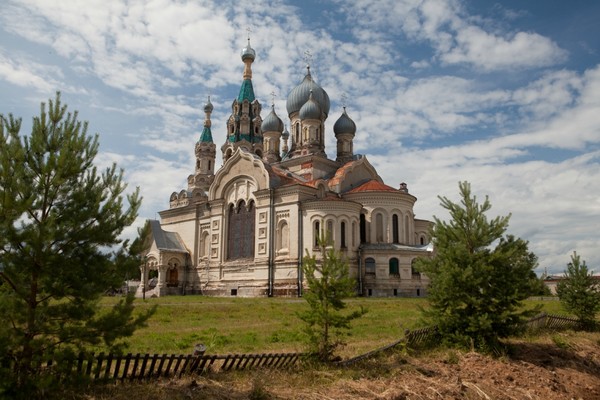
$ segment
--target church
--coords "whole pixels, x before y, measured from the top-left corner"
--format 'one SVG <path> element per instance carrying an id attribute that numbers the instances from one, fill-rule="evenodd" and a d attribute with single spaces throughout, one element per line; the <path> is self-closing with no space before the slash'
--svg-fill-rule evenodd
<path id="1" fill-rule="evenodd" d="M 325 122 L 330 112 L 329 94 L 312 78 L 309 65 L 303 80 L 289 92 L 286 103 L 289 131 L 272 106 L 265 118 L 261 116 L 262 106 L 255 96 L 252 79 L 252 67 L 256 54 L 249 40 L 242 52 L 243 74 L 239 95 L 233 100 L 226 130 L 220 137 L 223 164 L 217 169 L 215 164 L 217 151 L 211 125 L 212 105 L 209 98 L 203 110 L 205 115 L 203 129 L 195 145 L 195 166 L 187 181 L 187 188 L 173 192 L 169 200 L 169 208 L 159 213 L 160 221 L 151 221 L 152 243 L 141 268 L 142 278 L 137 295 L 152 296 L 194 294 L 249 297 L 276 296 L 301 296 L 306 287 L 302 273 L 302 259 L 306 254 L 320 256 L 319 238 L 323 235 L 331 239 L 331 244 L 349 264 L 349 272 L 356 280 L 357 296 L 425 296 L 429 280 L 413 268 L 415 258 L 432 256 L 428 233 L 432 222 L 415 218 L 413 208 L 416 200 L 404 182 L 395 187 L 386 185 L 365 156 L 353 152 L 353 139 L 360 132 L 344 107 L 333 126 L 333 132 L 326 132 Z M 335 135 L 337 149 L 335 160 L 329 159 L 325 151 L 326 135 Z"/>

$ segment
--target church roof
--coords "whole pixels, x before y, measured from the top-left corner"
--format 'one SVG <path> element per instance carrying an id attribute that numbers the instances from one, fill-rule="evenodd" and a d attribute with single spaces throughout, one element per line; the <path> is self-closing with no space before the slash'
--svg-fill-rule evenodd
<path id="1" fill-rule="evenodd" d="M 255 100 L 255 97 L 253 89 L 252 80 L 250 79 L 244 79 L 237 99 L 240 103 L 247 99 L 250 103 L 251 102 Z"/>
<path id="2" fill-rule="evenodd" d="M 188 252 L 183 243 L 178 233 L 165 231 L 162 228 L 159 221 L 155 220 L 150 220 L 151 231 L 152 233 L 152 238 L 156 245 L 159 250 L 164 250 L 178 252 Z"/>
<path id="3" fill-rule="evenodd" d="M 394 188 L 384 184 L 376 180 L 370 180 L 365 183 L 347 192 L 349 193 L 370 192 L 397 192 L 398 190 Z"/>
<path id="4" fill-rule="evenodd" d="M 211 131 L 210 127 L 206 127 L 207 126 L 204 127 L 199 140 L 200 143 L 213 143 L 213 140 Z"/>

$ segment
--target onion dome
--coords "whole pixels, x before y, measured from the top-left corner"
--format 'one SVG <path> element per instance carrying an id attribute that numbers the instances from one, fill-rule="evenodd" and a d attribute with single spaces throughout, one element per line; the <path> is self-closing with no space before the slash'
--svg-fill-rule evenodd
<path id="1" fill-rule="evenodd" d="M 342 114 L 334 124 L 333 129 L 335 135 L 346 133 L 350 133 L 354 135 L 356 132 L 356 125 L 354 121 L 347 115 L 346 110 L 345 106 Z"/>
<path id="2" fill-rule="evenodd" d="M 204 107 L 204 112 L 207 113 L 212 113 L 213 109 L 214 109 L 213 105 L 210 100 L 210 96 L 209 95 L 208 100 Z"/>
<path id="3" fill-rule="evenodd" d="M 253 62 L 256 56 L 255 50 L 251 47 L 250 43 L 250 39 L 248 37 L 248 41 L 247 46 L 242 49 L 241 54 L 242 61 L 246 61 L 246 59 L 251 59 Z"/>
<path id="4" fill-rule="evenodd" d="M 262 132 L 282 132 L 284 128 L 283 121 L 276 115 L 273 104 L 271 111 L 263 121 L 261 127 Z"/>
<path id="5" fill-rule="evenodd" d="M 284 129 L 282 134 L 282 138 L 285 140 L 287 140 L 288 139 L 290 134 L 286 126 L 284 126 Z"/>
<path id="6" fill-rule="evenodd" d="M 310 73 L 310 68 L 307 66 L 307 73 L 302 82 L 289 93 L 286 106 L 289 115 L 299 111 L 308 100 L 312 90 L 314 99 L 318 104 L 320 108 L 327 117 L 330 107 L 330 102 L 328 94 L 315 82 L 314 82 Z"/>
<path id="7" fill-rule="evenodd" d="M 321 119 L 321 109 L 318 103 L 314 100 L 312 89 L 310 92 L 308 101 L 300 108 L 299 115 L 301 120 L 310 119 Z"/>

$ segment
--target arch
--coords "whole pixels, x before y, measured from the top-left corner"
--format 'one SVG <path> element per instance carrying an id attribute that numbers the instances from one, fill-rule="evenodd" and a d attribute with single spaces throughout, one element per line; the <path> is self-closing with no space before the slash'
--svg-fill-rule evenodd
<path id="1" fill-rule="evenodd" d="M 334 243 L 334 221 L 330 219 L 331 220 L 327 220 L 326 225 L 326 235 L 325 237 L 328 243 L 326 244 L 330 245 Z"/>
<path id="2" fill-rule="evenodd" d="M 399 230 L 398 219 L 398 215 L 394 213 L 392 217 L 392 242 L 395 243 L 399 243 Z"/>
<path id="3" fill-rule="evenodd" d="M 384 241 L 384 231 L 383 214 L 378 212 L 375 216 L 375 221 L 376 233 L 375 231 L 376 237 L 376 242 L 379 243 L 383 243 Z"/>
<path id="4" fill-rule="evenodd" d="M 345 221 L 341 221 L 340 226 L 340 246 L 341 248 L 345 248 L 347 247 L 346 238 L 346 223 Z"/>
<path id="5" fill-rule="evenodd" d="M 416 268 L 415 261 L 416 263 L 417 258 L 413 258 L 411 262 L 411 279 L 414 280 L 421 280 L 421 275 Z"/>
<path id="6" fill-rule="evenodd" d="M 319 221 L 315 221 L 313 224 L 313 245 L 316 249 L 317 248 L 319 247 L 320 235 L 320 223 Z"/>
<path id="7" fill-rule="evenodd" d="M 283 253 L 287 253 L 289 248 L 289 228 L 288 224 L 286 220 L 283 220 L 279 222 L 277 230 L 277 245 L 276 249 L 278 254 Z"/>
<path id="8" fill-rule="evenodd" d="M 365 274 L 370 275 L 375 275 L 376 271 L 376 262 L 374 258 L 370 257 L 369 257 L 365 259 Z"/>
<path id="9" fill-rule="evenodd" d="M 353 250 L 356 246 L 356 222 L 354 221 L 352 222 L 351 235 L 351 243 Z"/>
<path id="10" fill-rule="evenodd" d="M 200 252 L 200 257 L 207 257 L 209 256 L 210 246 L 210 240 L 208 231 L 204 231 L 201 235 Z"/>
<path id="11" fill-rule="evenodd" d="M 409 217 L 407 214 L 404 219 L 404 243 L 408 245 L 409 244 L 410 244 L 409 225 Z"/>
<path id="12" fill-rule="evenodd" d="M 389 263 L 389 274 L 392 275 L 399 275 L 399 262 L 398 258 L 392 257 L 394 258 L 390 258 Z"/>
<path id="13" fill-rule="evenodd" d="M 245 200 L 240 200 L 237 205 L 230 204 L 228 214 L 228 230 L 227 253 L 227 260 L 233 260 L 254 257 L 255 221 L 255 207 L 253 199 L 246 205 Z"/>
<path id="14" fill-rule="evenodd" d="M 366 215 L 363 213 L 361 213 L 360 216 L 360 243 L 365 243 L 367 242 L 366 227 Z"/>

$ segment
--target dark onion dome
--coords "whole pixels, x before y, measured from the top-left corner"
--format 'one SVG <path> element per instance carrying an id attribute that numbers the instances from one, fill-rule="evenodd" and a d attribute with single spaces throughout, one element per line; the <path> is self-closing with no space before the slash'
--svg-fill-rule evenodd
<path id="1" fill-rule="evenodd" d="M 241 54 L 242 61 L 244 61 L 247 59 L 251 59 L 253 62 L 256 56 L 255 50 L 251 47 L 250 43 L 250 39 L 248 37 L 248 42 L 247 46 L 242 49 Z"/>
<path id="2" fill-rule="evenodd" d="M 262 132 L 277 132 L 281 133 L 283 131 L 284 127 L 282 120 L 277 116 L 274 109 L 274 105 L 272 105 L 271 111 L 263 121 L 261 127 Z"/>
<path id="3" fill-rule="evenodd" d="M 345 106 L 342 114 L 334 124 L 333 129 L 335 135 L 346 133 L 350 133 L 354 135 L 356 132 L 356 125 L 352 119 L 348 116 L 346 110 Z"/>
<path id="4" fill-rule="evenodd" d="M 312 90 L 309 95 L 309 100 L 300 108 L 299 115 L 301 120 L 310 119 L 317 119 L 317 120 L 321 118 L 321 109 L 318 103 L 314 99 Z"/>
<path id="5" fill-rule="evenodd" d="M 210 96 L 209 95 L 208 100 L 204 107 L 204 112 L 207 113 L 212 113 L 213 109 L 214 109 L 213 105 L 210 100 Z"/>
<path id="6" fill-rule="evenodd" d="M 320 108 L 327 117 L 330 107 L 330 102 L 328 94 L 315 82 L 314 82 L 310 73 L 310 68 L 307 66 L 307 73 L 302 82 L 292 90 L 288 96 L 286 107 L 289 115 L 300 110 L 302 107 L 308 100 L 311 90 L 313 91 L 313 96 L 315 100 L 319 105 Z"/>

